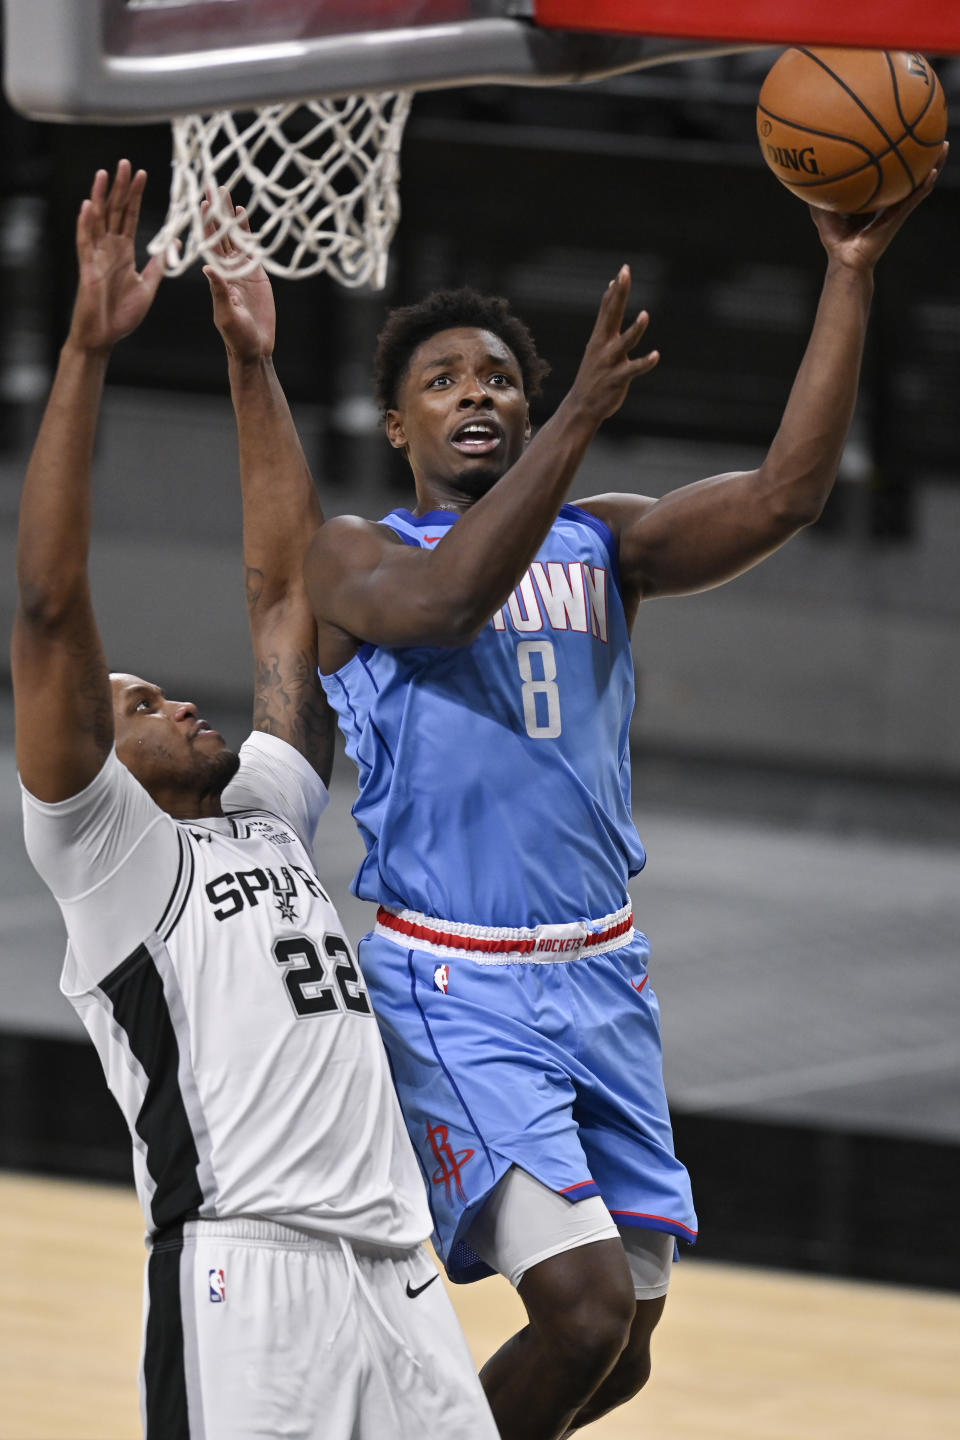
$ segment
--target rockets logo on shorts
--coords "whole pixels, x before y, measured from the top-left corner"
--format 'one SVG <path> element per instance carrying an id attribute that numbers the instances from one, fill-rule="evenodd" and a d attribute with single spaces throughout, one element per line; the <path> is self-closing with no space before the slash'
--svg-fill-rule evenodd
<path id="1" fill-rule="evenodd" d="M 434 988 L 444 994 L 448 993 L 449 977 L 449 965 L 445 963 L 437 966 L 434 972 Z"/>
<path id="2" fill-rule="evenodd" d="M 472 1158 L 475 1151 L 471 1148 L 464 1148 L 455 1152 L 450 1143 L 447 1126 L 440 1123 L 433 1125 L 428 1122 L 426 1132 L 427 1140 L 433 1155 L 438 1164 L 431 1176 L 432 1183 L 436 1186 L 444 1186 L 447 1202 L 451 1201 L 453 1189 L 461 1203 L 465 1203 L 467 1198 L 462 1183 L 462 1170 Z"/>
<path id="3" fill-rule="evenodd" d="M 225 1303 L 225 1277 L 222 1269 L 210 1269 L 209 1274 L 209 1299 L 211 1303 Z"/>

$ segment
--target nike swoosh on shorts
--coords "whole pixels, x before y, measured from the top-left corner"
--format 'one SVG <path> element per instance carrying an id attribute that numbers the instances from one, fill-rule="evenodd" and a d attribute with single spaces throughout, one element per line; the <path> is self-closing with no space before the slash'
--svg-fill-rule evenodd
<path id="1" fill-rule="evenodd" d="M 422 1285 L 413 1288 L 408 1280 L 406 1284 L 406 1293 L 409 1298 L 415 1298 L 419 1295 L 435 1281 L 439 1278 L 439 1274 L 435 1274 Z"/>

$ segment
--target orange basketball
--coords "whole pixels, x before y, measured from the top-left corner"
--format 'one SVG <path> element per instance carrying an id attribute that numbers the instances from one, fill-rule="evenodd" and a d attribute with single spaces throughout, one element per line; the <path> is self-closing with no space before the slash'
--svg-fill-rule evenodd
<path id="1" fill-rule="evenodd" d="M 777 59 L 762 85 L 757 108 L 757 129 L 764 160 L 783 185 L 816 207 L 848 214 L 874 211 L 902 200 L 921 183 L 933 165 L 946 134 L 947 118 L 943 89 L 929 61 L 913 52 L 828 48 L 790 48 Z"/>

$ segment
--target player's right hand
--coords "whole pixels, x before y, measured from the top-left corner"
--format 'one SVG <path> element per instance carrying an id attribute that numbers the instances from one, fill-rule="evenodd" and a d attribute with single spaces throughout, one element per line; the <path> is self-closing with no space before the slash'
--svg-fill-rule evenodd
<path id="1" fill-rule="evenodd" d="M 877 263 L 908 216 L 930 195 L 948 158 L 949 142 L 944 142 L 932 167 L 923 181 L 904 199 L 896 204 L 868 214 L 848 216 L 810 207 L 810 214 L 830 259 L 854 269 L 869 271 Z"/>
<path id="2" fill-rule="evenodd" d="M 106 170 L 96 172 L 89 198 L 83 201 L 77 220 L 76 243 L 79 266 L 78 286 L 67 344 L 86 351 L 105 353 L 140 324 L 151 305 L 163 274 L 162 260 L 154 256 L 140 274 L 136 269 L 135 238 L 147 173 L 141 169 L 132 175 L 130 161 L 121 159 L 111 184 Z"/>
<path id="3" fill-rule="evenodd" d="M 202 268 L 212 291 L 214 322 L 223 339 L 229 354 L 244 362 L 252 362 L 270 357 L 274 349 L 276 329 L 276 312 L 272 286 L 262 265 L 244 275 L 226 277 L 209 264 Z M 218 225 L 210 199 L 205 199 L 201 207 L 208 237 L 217 237 L 216 251 L 225 261 L 225 269 L 245 259 L 245 255 L 233 242 L 228 231 Z M 229 193 L 222 186 L 218 193 L 218 208 L 237 218 L 242 229 L 250 231 L 249 220 L 242 206 L 234 207 Z"/>
<path id="4" fill-rule="evenodd" d="M 623 328 L 624 316 L 630 289 L 630 269 L 625 264 L 604 293 L 593 330 L 569 395 L 572 401 L 585 409 L 598 425 L 619 409 L 633 380 L 655 368 L 660 357 L 655 349 L 635 358 L 630 355 L 642 338 L 649 323 L 649 314 L 642 310 L 632 323 Z"/>

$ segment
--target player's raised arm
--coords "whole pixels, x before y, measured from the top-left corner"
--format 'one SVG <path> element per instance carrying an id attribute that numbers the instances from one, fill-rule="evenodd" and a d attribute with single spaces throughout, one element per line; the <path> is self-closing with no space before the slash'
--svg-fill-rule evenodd
<path id="1" fill-rule="evenodd" d="M 244 277 L 225 281 L 207 266 L 216 323 L 227 348 L 231 393 L 237 420 L 243 512 L 243 554 L 246 596 L 254 658 L 254 728 L 272 733 L 300 749 L 326 782 L 330 776 L 335 725 L 317 676 L 316 626 L 302 575 L 308 542 L 324 521 L 318 496 L 283 392 L 273 366 L 276 319 L 272 287 L 262 267 Z M 220 249 L 233 249 L 227 238 Z M 221 203 L 231 203 L 221 191 Z"/>
<path id="2" fill-rule="evenodd" d="M 945 145 L 936 166 L 911 198 L 863 220 L 810 209 L 827 255 L 827 270 L 813 329 L 777 432 L 764 461 L 757 470 L 717 476 L 671 492 L 658 501 L 625 496 L 606 496 L 582 503 L 609 523 L 618 537 L 622 581 L 634 600 L 657 595 L 688 593 L 720 584 L 755 564 L 820 515 L 835 480 L 856 401 L 865 334 L 873 290 L 873 269 L 902 223 L 931 190 L 948 154 Z"/>
<path id="3" fill-rule="evenodd" d="M 405 450 L 414 473 L 421 510 L 444 508 L 462 511 L 459 522 L 433 551 L 406 548 L 381 526 L 350 517 L 330 521 L 316 534 L 307 561 L 307 583 L 315 612 L 322 623 L 346 637 L 388 646 L 469 643 L 517 584 L 547 534 L 587 448 L 602 421 L 619 408 L 633 379 L 656 366 L 657 352 L 632 357 L 648 325 L 646 313 L 623 325 L 631 277 L 625 265 L 606 291 L 573 386 L 556 411 L 529 445 L 529 415 L 520 366 L 506 343 L 487 344 L 483 331 L 450 330 L 447 334 L 469 338 L 447 355 L 443 333 L 415 349 L 403 374 L 396 406 L 386 413 L 389 442 Z M 469 489 L 474 474 L 486 465 L 491 474 L 490 487 L 476 500 Z M 478 424 L 477 440 L 464 428 Z"/>
<path id="4" fill-rule="evenodd" d="M 87 568 L 91 518 L 90 476 L 95 433 L 107 363 L 114 344 L 137 327 L 150 307 L 161 277 L 160 261 L 152 259 L 141 274 L 136 269 L 134 242 L 146 175 L 122 159 L 111 184 L 105 171 L 98 172 L 77 219 L 78 287 L 69 334 L 61 352 L 51 393 L 28 467 L 21 499 L 17 552 L 18 604 L 14 623 L 11 657 L 15 706 L 17 763 L 24 786 L 41 800 L 52 802 L 68 798 L 89 784 L 103 762 L 113 741 L 113 713 L 107 668 L 91 602 Z"/>

